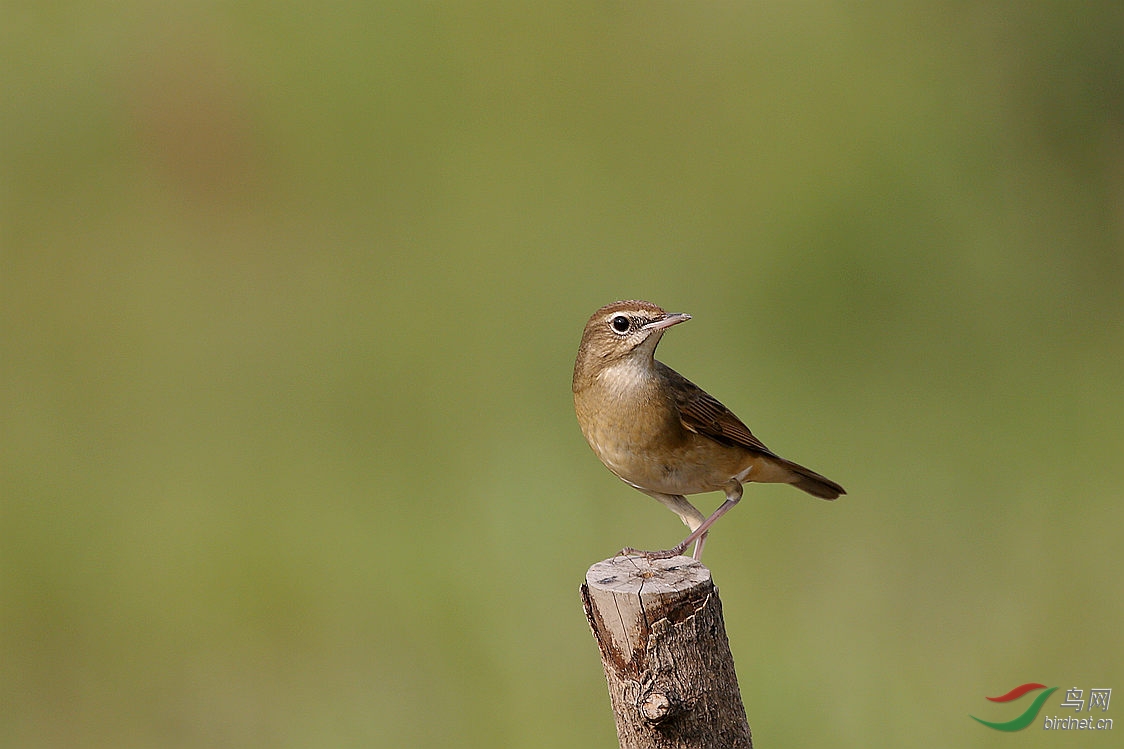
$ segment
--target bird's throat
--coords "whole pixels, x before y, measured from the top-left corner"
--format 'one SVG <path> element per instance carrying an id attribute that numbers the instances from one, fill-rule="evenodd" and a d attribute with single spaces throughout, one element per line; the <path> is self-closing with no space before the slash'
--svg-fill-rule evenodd
<path id="1" fill-rule="evenodd" d="M 602 369 L 596 377 L 597 384 L 609 398 L 617 402 L 640 401 L 647 401 L 651 399 L 653 392 L 658 392 L 658 377 L 653 360 L 649 357 L 630 356 Z"/>

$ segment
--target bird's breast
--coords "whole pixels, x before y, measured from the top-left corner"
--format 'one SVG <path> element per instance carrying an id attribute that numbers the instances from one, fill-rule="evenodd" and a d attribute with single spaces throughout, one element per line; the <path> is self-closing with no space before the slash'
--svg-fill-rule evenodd
<path id="1" fill-rule="evenodd" d="M 720 489 L 747 466 L 746 451 L 724 445 L 684 429 L 676 405 L 662 392 L 656 375 L 623 365 L 604 370 L 588 387 L 575 393 L 575 408 L 582 431 L 595 453 L 610 470 L 624 481 L 640 489 L 669 494 L 692 494 Z"/>

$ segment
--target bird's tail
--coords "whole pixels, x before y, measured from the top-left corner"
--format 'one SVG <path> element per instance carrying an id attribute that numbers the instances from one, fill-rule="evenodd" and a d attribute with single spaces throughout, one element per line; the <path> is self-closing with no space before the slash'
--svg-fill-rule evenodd
<path id="1" fill-rule="evenodd" d="M 816 497 L 827 500 L 833 500 L 846 493 L 841 485 L 805 467 L 784 459 L 784 466 L 789 469 L 790 475 L 788 483 Z"/>

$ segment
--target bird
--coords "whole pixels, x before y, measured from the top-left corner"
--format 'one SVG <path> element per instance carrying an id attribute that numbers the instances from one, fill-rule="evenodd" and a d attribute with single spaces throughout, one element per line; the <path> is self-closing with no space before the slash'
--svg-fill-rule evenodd
<path id="1" fill-rule="evenodd" d="M 741 500 L 744 483 L 788 483 L 815 497 L 831 501 L 846 493 L 841 485 L 812 470 L 776 454 L 757 438 L 729 408 L 679 373 L 654 358 L 656 348 L 666 330 L 692 318 L 688 313 L 670 313 L 647 301 L 631 300 L 610 303 L 594 312 L 585 326 L 575 362 L 572 385 L 575 412 L 583 435 L 601 462 L 621 480 L 672 510 L 690 530 L 688 537 L 671 549 L 652 551 L 625 548 L 620 553 L 658 559 L 680 556 L 694 542 L 693 559 L 700 560 L 704 543 L 713 524 Z M 723 491 L 726 500 L 709 516 L 704 516 L 684 495 Z"/>

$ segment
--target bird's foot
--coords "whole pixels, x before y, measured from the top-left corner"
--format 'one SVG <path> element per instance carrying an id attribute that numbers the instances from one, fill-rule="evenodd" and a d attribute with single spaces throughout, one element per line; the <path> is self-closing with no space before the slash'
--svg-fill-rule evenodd
<path id="1" fill-rule="evenodd" d="M 651 560 L 667 559 L 683 555 L 686 547 L 682 545 L 671 549 L 663 550 L 642 550 L 626 547 L 619 552 L 618 556 L 639 556 Z"/>

